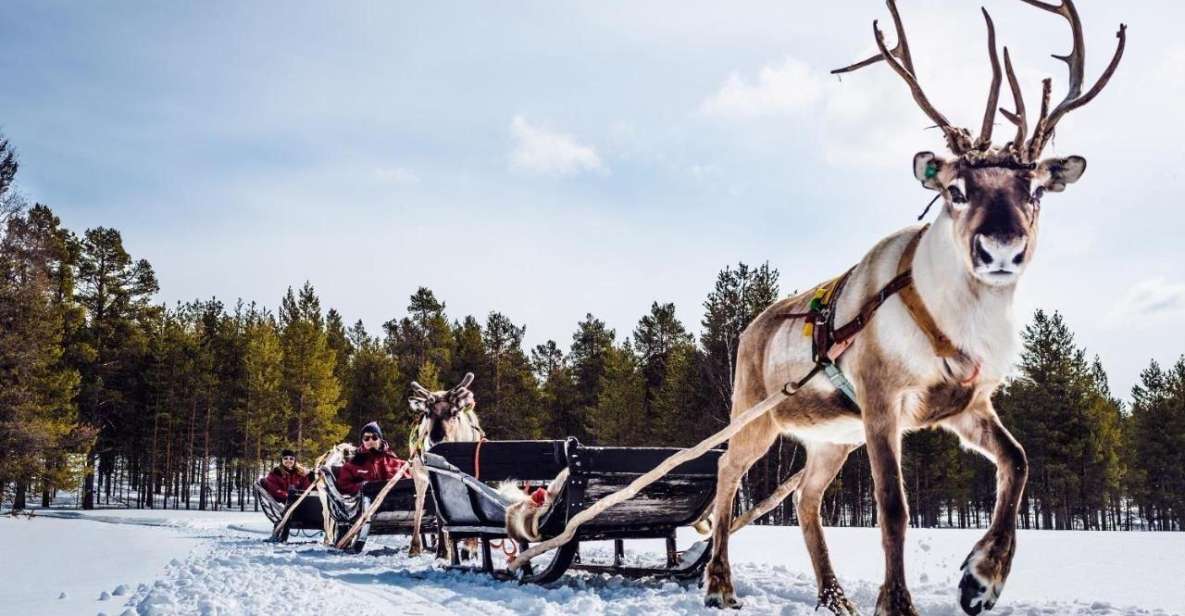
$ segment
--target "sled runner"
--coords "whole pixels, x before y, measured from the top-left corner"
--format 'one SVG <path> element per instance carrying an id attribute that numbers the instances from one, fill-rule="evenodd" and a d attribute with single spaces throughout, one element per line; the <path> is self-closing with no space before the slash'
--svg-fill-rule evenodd
<path id="1" fill-rule="evenodd" d="M 415 493 L 413 481 L 405 480 L 397 483 L 385 497 L 374 515 L 365 523 L 346 549 L 353 553 L 361 553 L 369 535 L 410 535 L 413 531 L 415 504 Z M 323 484 L 322 488 L 326 493 L 329 512 L 335 523 L 337 536 L 333 538 L 335 543 L 342 538 L 370 505 L 375 494 L 364 490 L 356 495 L 348 496 L 341 493 L 336 484 L 336 466 L 326 466 L 321 469 Z M 422 533 L 429 537 L 434 536 L 436 528 L 435 513 L 429 497 L 426 501 Z M 375 488 L 382 487 L 376 483 Z"/>
<path id="2" fill-rule="evenodd" d="M 280 542 L 287 542 L 291 530 L 303 530 L 322 531 L 324 527 L 323 515 L 320 499 L 315 491 L 297 505 L 297 509 L 292 514 L 282 528 L 278 527 L 289 507 L 298 497 L 298 493 L 290 494 L 285 502 L 278 502 L 267 490 L 263 484 L 263 478 L 255 482 L 255 488 L 260 506 L 273 525 L 273 537 Z"/>
<path id="3" fill-rule="evenodd" d="M 425 455 L 438 522 L 453 544 L 452 567 L 459 567 L 457 541 L 476 538 L 480 545 L 482 571 L 500 578 L 515 578 L 528 583 L 548 583 L 557 580 L 568 568 L 633 576 L 694 577 L 701 572 L 710 555 L 707 542 L 698 542 L 682 553 L 676 550 L 675 529 L 695 523 L 712 502 L 716 483 L 717 460 L 723 451 L 713 450 L 683 465 L 628 500 L 610 508 L 582 527 L 573 540 L 540 557 L 514 575 L 495 569 L 491 543 L 500 541 L 508 555 L 529 547 L 507 536 L 507 509 L 516 502 L 491 485 L 507 481 L 529 491 L 545 486 L 567 468 L 567 477 L 537 524 L 541 539 L 557 536 L 573 516 L 652 469 L 677 450 L 664 448 L 586 447 L 573 438 L 563 441 L 487 441 L 480 443 L 440 443 Z M 624 564 L 624 543 L 626 539 L 664 539 L 666 544 L 666 566 L 640 567 Z M 613 540 L 614 554 L 612 563 L 583 562 L 580 557 L 580 542 Z"/>

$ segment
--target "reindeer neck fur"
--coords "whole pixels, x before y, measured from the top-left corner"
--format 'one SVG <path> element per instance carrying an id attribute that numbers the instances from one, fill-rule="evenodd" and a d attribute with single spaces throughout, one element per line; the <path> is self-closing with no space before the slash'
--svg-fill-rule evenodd
<path id="1" fill-rule="evenodd" d="M 962 350 L 980 363 L 982 381 L 991 382 L 1000 380 L 1006 372 L 1015 344 L 1012 304 L 1016 285 L 992 286 L 981 282 L 970 273 L 964 263 L 966 248 L 956 244 L 952 220 L 945 208 L 922 237 L 912 263 L 913 284 L 941 330 Z"/>

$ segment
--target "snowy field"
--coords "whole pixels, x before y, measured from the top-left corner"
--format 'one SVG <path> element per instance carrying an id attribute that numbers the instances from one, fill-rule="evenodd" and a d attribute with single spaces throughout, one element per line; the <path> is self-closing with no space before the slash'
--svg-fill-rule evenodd
<path id="1" fill-rule="evenodd" d="M 144 511 L 43 511 L 33 518 L 0 517 L 0 614 L 25 615 L 291 614 L 366 613 L 493 615 L 642 614 L 717 614 L 701 607 L 701 591 L 694 585 L 575 573 L 546 588 L 495 582 L 482 575 L 441 570 L 429 557 L 405 557 L 406 538 L 373 537 L 363 555 L 345 555 L 327 550 L 311 538 L 296 538 L 285 546 L 262 542 L 270 528 L 262 514 Z M 1185 615 L 1185 533 L 1098 533 L 1021 531 L 1016 562 L 1001 602 L 991 614 L 1040 615 Z M 815 588 L 808 559 L 798 528 L 752 527 L 733 538 L 734 577 L 746 614 L 815 615 Z M 910 530 L 907 566 L 916 603 L 923 614 L 960 614 L 955 601 L 959 566 L 979 531 Z M 827 529 L 834 562 L 849 593 L 865 614 L 871 614 L 883 562 L 876 529 Z M 636 559 L 657 561 L 658 542 L 643 547 Z M 690 532 L 680 544 L 695 539 Z"/>

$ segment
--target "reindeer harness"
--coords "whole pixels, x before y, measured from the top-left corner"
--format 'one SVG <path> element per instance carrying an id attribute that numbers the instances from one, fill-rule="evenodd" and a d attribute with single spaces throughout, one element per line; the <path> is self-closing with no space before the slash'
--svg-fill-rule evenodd
<path id="1" fill-rule="evenodd" d="M 900 258 L 896 276 L 862 304 L 856 316 L 841 326 L 835 327 L 836 312 L 834 308 L 855 267 L 848 270 L 841 276 L 817 288 L 810 302 L 808 311 L 787 313 L 784 318 L 804 318 L 803 334 L 812 338 L 812 359 L 816 364 L 801 380 L 787 384 L 783 391 L 790 396 L 821 372 L 825 373 L 832 384 L 854 404 L 859 406 L 853 385 L 836 363 L 839 358 L 871 320 L 877 309 L 894 295 L 899 295 L 913 320 L 928 338 L 936 355 L 944 358 L 955 357 L 961 352 L 941 330 L 925 305 L 913 284 L 912 273 L 912 261 L 920 240 L 930 225 L 926 225 L 911 238 Z"/>

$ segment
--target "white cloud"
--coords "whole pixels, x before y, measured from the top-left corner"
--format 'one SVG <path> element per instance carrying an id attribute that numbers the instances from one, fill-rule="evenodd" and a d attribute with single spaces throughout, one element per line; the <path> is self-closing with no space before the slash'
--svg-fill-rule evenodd
<path id="1" fill-rule="evenodd" d="M 511 168 L 518 171 L 546 175 L 568 175 L 588 171 L 601 171 L 605 169 L 599 156 L 593 147 L 580 144 L 570 135 L 551 131 L 531 124 L 522 115 L 513 117 L 510 127 L 513 143 L 510 161 Z"/>
<path id="2" fill-rule="evenodd" d="M 380 180 L 387 183 L 401 185 L 406 185 L 417 184 L 420 180 L 419 176 L 413 172 L 405 168 L 396 166 L 381 168 L 375 170 L 375 176 Z"/>
<path id="3" fill-rule="evenodd" d="M 1136 283 L 1130 288 L 1117 305 L 1113 318 L 1147 317 L 1156 315 L 1185 313 L 1185 283 L 1173 282 L 1160 278 L 1153 278 Z"/>
<path id="4" fill-rule="evenodd" d="M 700 106 L 700 111 L 707 115 L 735 118 L 748 118 L 787 114 L 809 107 L 822 97 L 821 78 L 813 73 L 807 64 L 793 58 L 787 58 L 779 64 L 766 65 L 760 69 L 755 82 L 750 83 L 737 72 L 733 72 L 717 92 L 703 101 Z"/>

